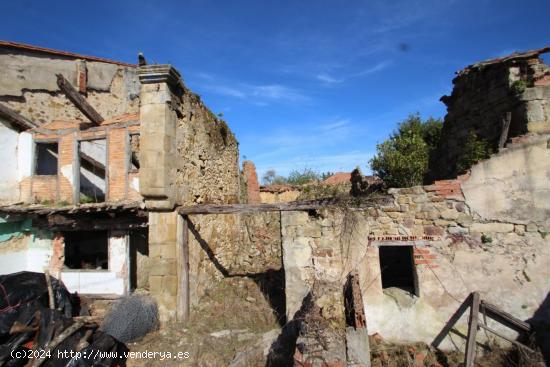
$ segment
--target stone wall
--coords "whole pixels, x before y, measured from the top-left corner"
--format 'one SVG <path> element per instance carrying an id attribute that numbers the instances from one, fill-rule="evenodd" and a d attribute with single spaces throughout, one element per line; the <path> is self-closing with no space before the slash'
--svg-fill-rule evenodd
<path id="1" fill-rule="evenodd" d="M 95 109 L 106 119 L 127 113 L 137 113 L 139 109 L 139 84 L 136 67 L 128 64 L 109 62 L 89 61 L 57 54 L 13 48 L 0 45 L 0 66 L 3 71 L 0 77 L 0 101 L 30 120 L 39 123 L 46 123 L 55 120 L 70 120 L 87 121 L 86 117 L 58 90 L 55 73 L 61 73 L 73 85 L 86 94 L 86 98 Z M 86 74 L 83 86 L 79 74 L 83 69 Z"/>
<path id="2" fill-rule="evenodd" d="M 343 286 L 350 271 L 358 270 L 369 333 L 379 333 L 385 338 L 395 341 L 418 341 L 431 342 L 463 300 L 471 291 L 479 291 L 483 298 L 522 319 L 529 319 L 539 308 L 550 290 L 547 280 L 550 275 L 550 239 L 547 235 L 550 223 L 531 220 L 518 210 L 518 220 L 512 216 L 500 220 L 482 217 L 472 209 L 477 203 L 464 197 L 460 188 L 469 180 L 464 177 L 454 181 L 440 181 L 430 186 L 401 189 L 390 189 L 391 200 L 389 204 L 360 211 L 338 208 L 322 210 L 315 213 L 299 212 L 282 212 L 283 255 L 286 283 L 287 311 L 289 319 L 299 310 L 303 300 L 317 281 L 339 282 Z M 383 246 L 411 246 L 414 265 L 414 281 L 417 285 L 415 296 L 400 289 L 382 288 L 379 249 Z M 466 325 L 463 319 L 457 327 L 465 333 Z M 513 336 L 508 330 L 492 325 L 496 329 Z M 460 345 L 461 341 L 455 337 L 453 341 Z M 445 348 L 452 345 L 447 338 Z"/>
<path id="3" fill-rule="evenodd" d="M 429 167 L 434 174 L 434 179 L 453 178 L 469 167 L 461 167 L 460 163 L 466 153 L 465 150 L 474 133 L 478 140 L 486 142 L 490 152 L 496 152 L 503 129 L 503 121 L 507 113 L 512 113 L 508 137 L 510 138 L 530 132 L 535 133 L 550 132 L 550 85 L 548 81 L 550 69 L 538 56 L 550 49 L 542 49 L 537 51 L 515 54 L 508 57 L 478 63 L 461 70 L 453 81 L 453 94 L 440 98 L 447 105 L 447 114 L 445 118 L 439 147 Z"/>
<path id="4" fill-rule="evenodd" d="M 217 215 L 195 215 L 189 216 L 190 221 L 189 236 L 191 295 L 191 303 L 197 305 L 201 299 L 208 295 L 208 290 L 214 287 L 215 283 L 231 277 L 246 277 L 255 278 L 266 277 L 281 270 L 282 266 L 280 216 L 278 212 L 273 213 Z"/>

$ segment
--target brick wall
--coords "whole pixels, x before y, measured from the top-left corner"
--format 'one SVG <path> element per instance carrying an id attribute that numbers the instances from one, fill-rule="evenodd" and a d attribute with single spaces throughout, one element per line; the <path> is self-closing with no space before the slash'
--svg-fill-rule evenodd
<path id="1" fill-rule="evenodd" d="M 256 204 L 261 202 L 260 193 L 260 189 L 256 169 L 255 164 L 251 161 L 243 161 L 243 175 L 246 183 L 247 195 L 247 202 L 250 204 Z"/>
<path id="2" fill-rule="evenodd" d="M 126 129 L 112 129 L 108 131 L 108 174 L 108 201 L 118 201 L 126 199 L 127 187 L 128 182 L 127 177 L 128 162 L 127 155 L 127 140 L 128 138 Z"/>
<path id="3" fill-rule="evenodd" d="M 31 198 L 33 202 L 42 202 L 47 201 L 52 203 L 57 201 L 57 176 L 36 176 L 29 178 L 32 187 L 32 191 Z"/>
<path id="4" fill-rule="evenodd" d="M 76 145 L 75 137 L 76 133 L 70 133 L 65 135 L 61 135 L 59 138 L 58 153 L 58 166 L 60 170 L 58 173 L 59 185 L 59 200 L 62 202 L 72 203 L 74 202 L 73 174 L 73 166 L 76 153 L 75 151 Z"/>

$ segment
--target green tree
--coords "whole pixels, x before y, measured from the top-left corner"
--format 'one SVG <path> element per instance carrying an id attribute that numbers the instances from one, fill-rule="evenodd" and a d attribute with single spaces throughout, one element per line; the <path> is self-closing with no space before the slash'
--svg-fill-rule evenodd
<path id="1" fill-rule="evenodd" d="M 408 187 L 422 184 L 425 176 L 428 172 L 428 166 L 430 154 L 434 151 L 437 146 L 442 126 L 442 120 L 430 118 L 423 122 L 418 113 L 410 116 L 407 119 L 399 124 L 397 130 L 387 140 L 382 143 L 377 145 L 377 155 L 370 160 L 370 165 L 373 172 L 382 179 L 383 179 L 388 187 Z"/>
<path id="2" fill-rule="evenodd" d="M 491 150 L 489 144 L 484 140 L 479 138 L 473 130 L 470 130 L 462 146 L 461 154 L 459 156 L 457 160 L 456 167 L 457 173 L 460 174 L 466 172 L 472 165 L 476 164 L 480 160 L 488 158 L 491 154 Z"/>
<path id="3" fill-rule="evenodd" d="M 295 170 L 291 171 L 287 179 L 287 184 L 297 185 L 301 185 L 309 183 L 314 181 L 318 181 L 321 175 L 317 172 L 309 168 L 305 168 L 301 171 Z"/>

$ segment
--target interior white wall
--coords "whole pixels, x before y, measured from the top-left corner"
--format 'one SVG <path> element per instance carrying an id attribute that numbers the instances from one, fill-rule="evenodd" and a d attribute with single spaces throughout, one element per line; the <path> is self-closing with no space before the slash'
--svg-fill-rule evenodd
<path id="1" fill-rule="evenodd" d="M 18 162 L 18 140 L 19 132 L 9 125 L 10 124 L 0 119 L 0 153 L 2 157 L 2 169 L 0 169 L 0 201 L 8 202 L 9 201 L 19 201 Z"/>
<path id="2" fill-rule="evenodd" d="M 61 278 L 70 292 L 77 292 L 83 294 L 97 294 L 124 295 L 128 293 L 129 277 L 129 236 L 127 231 L 111 231 L 109 238 L 108 260 L 109 262 L 108 270 L 65 270 L 61 272 Z"/>
<path id="3" fill-rule="evenodd" d="M 20 181 L 24 178 L 32 176 L 33 170 L 33 166 L 34 148 L 33 137 L 31 133 L 25 132 L 21 132 L 18 137 L 18 148 L 17 153 L 18 171 L 17 180 Z"/>

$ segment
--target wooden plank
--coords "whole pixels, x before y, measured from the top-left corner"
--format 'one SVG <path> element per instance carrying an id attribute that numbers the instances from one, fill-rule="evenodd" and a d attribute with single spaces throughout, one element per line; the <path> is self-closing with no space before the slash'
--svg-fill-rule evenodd
<path id="1" fill-rule="evenodd" d="M 471 304 L 473 295 L 471 293 L 455 312 L 451 317 L 445 326 L 440 333 L 439 333 L 431 344 L 435 348 L 437 348 L 460 318 Z"/>
<path id="2" fill-rule="evenodd" d="M 104 165 L 100 162 L 96 160 L 92 157 L 81 151 L 80 150 L 79 155 L 83 163 L 86 162 L 81 166 L 86 166 L 87 163 L 89 167 L 83 167 L 88 169 L 91 168 L 90 170 L 95 173 L 96 173 L 100 176 L 105 177 L 105 165 Z"/>
<path id="3" fill-rule="evenodd" d="M 23 130 L 30 129 L 38 127 L 38 125 L 24 117 L 10 108 L 0 103 L 0 116 L 6 120 L 10 123 Z"/>
<path id="4" fill-rule="evenodd" d="M 104 119 L 87 101 L 64 77 L 62 74 L 56 74 L 57 79 L 57 83 L 60 89 L 73 104 L 95 125 L 99 125 Z"/>
<path id="5" fill-rule="evenodd" d="M 479 318 L 480 296 L 478 292 L 472 292 L 472 303 L 470 309 L 470 316 L 466 347 L 465 354 L 465 358 L 464 367 L 473 367 L 475 358 L 476 350 L 476 338 L 479 322 Z"/>
<path id="6" fill-rule="evenodd" d="M 178 284 L 177 291 L 177 308 L 176 312 L 177 320 L 183 323 L 187 323 L 189 319 L 190 302 L 189 291 L 190 293 L 189 274 L 189 247 L 188 240 L 189 236 L 188 225 L 188 219 L 186 216 L 178 215 L 177 228 L 177 247 L 176 251 L 177 277 Z"/>
<path id="7" fill-rule="evenodd" d="M 535 351 L 528 347 L 523 344 L 509 338 L 501 334 L 495 330 L 483 324 L 479 324 L 479 327 L 484 329 L 492 333 L 509 342 L 515 345 L 520 348 L 527 350 L 533 353 L 537 353 Z"/>
<path id="8" fill-rule="evenodd" d="M 198 214 L 220 214 L 243 213 L 253 213 L 275 211 L 298 211 L 318 209 L 333 206 L 341 205 L 336 199 L 325 199 L 306 201 L 300 201 L 279 203 L 247 204 L 204 204 L 192 206 L 187 206 L 178 208 L 178 212 L 183 215 Z M 367 208 L 372 207 L 376 204 L 383 204 L 389 199 L 385 197 L 369 198 L 362 203 L 350 209 L 363 210 Z"/>
<path id="9" fill-rule="evenodd" d="M 484 307 L 487 316 L 519 333 L 531 333 L 531 326 L 527 323 L 502 310 L 496 306 L 492 304 L 482 301 L 482 307 Z"/>
<path id="10" fill-rule="evenodd" d="M 503 149 L 508 139 L 510 125 L 511 123 L 511 119 L 512 115 L 511 112 L 507 112 L 505 116 L 502 121 L 502 130 L 501 135 L 499 141 L 499 150 Z"/>

